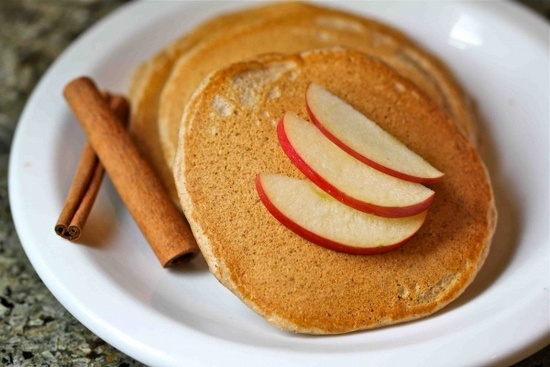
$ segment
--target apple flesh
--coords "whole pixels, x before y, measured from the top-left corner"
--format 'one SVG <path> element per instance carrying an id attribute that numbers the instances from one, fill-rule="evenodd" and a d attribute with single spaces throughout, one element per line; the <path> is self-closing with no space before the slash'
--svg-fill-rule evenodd
<path id="1" fill-rule="evenodd" d="M 432 166 L 420 156 L 411 150 L 401 142 L 346 102 L 315 83 L 311 83 L 308 87 L 306 93 L 306 105 L 308 113 L 316 126 L 332 141 L 342 149 L 361 161 L 387 174 L 409 181 L 421 183 L 428 183 L 438 181 L 443 177 L 443 173 Z"/>
<path id="2" fill-rule="evenodd" d="M 354 209 L 338 201 L 307 180 L 301 180 L 271 173 L 259 173 L 256 178 L 256 188 L 262 202 L 270 213 L 283 225 L 305 239 L 323 247 L 350 254 L 376 254 L 395 250 L 407 242 L 421 227 L 425 220 L 427 212 L 425 211 L 413 216 L 401 218 L 385 218 L 362 212 Z"/>
<path id="3" fill-rule="evenodd" d="M 417 214 L 427 209 L 433 201 L 434 191 L 418 183 L 409 182 L 384 173 L 363 163 L 341 149 L 330 140 L 313 124 L 302 119 L 293 113 L 286 113 L 278 123 L 277 132 L 281 147 L 296 167 L 317 186 L 341 202 L 358 210 L 384 217 L 404 217 Z"/>

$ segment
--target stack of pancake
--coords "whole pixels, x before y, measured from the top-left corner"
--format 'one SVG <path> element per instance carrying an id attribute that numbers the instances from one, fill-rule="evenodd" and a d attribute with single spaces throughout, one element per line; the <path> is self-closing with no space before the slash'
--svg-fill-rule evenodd
<path id="1" fill-rule="evenodd" d="M 247 9 L 210 20 L 172 43 L 136 70 L 129 93 L 133 109 L 132 132 L 138 144 L 182 208 L 211 271 L 219 281 L 265 319 L 282 329 L 311 334 L 336 334 L 397 323 L 429 315 L 458 297 L 472 281 L 485 260 L 496 222 L 496 214 L 490 181 L 483 163 L 476 152 L 476 123 L 467 96 L 444 64 L 398 30 L 371 19 L 333 9 L 302 3 L 281 2 Z M 307 84 L 315 82 L 345 100 L 446 174 L 443 180 L 429 186 L 437 193 L 425 224 L 408 244 L 391 253 L 369 256 L 349 255 L 320 247 L 301 238 L 274 219 L 259 200 L 253 181 L 259 172 L 277 173 L 296 178 L 305 178 L 290 162 L 278 144 L 275 123 L 288 110 L 308 120 L 304 98 Z"/>

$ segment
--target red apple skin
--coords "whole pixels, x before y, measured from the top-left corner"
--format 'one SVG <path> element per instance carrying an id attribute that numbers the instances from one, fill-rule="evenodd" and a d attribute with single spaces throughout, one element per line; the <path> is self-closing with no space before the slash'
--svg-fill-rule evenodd
<path id="1" fill-rule="evenodd" d="M 296 167 L 309 179 L 316 185 L 337 200 L 353 208 L 363 212 L 389 218 L 397 218 L 411 216 L 415 215 L 427 209 L 432 204 L 435 195 L 432 195 L 422 202 L 417 204 L 404 207 L 393 207 L 381 206 L 356 199 L 346 194 L 328 182 L 310 167 L 300 156 L 293 147 L 286 134 L 284 127 L 284 116 L 279 121 L 277 127 L 277 133 L 280 144 L 285 153 Z"/>
<path id="2" fill-rule="evenodd" d="M 307 96 L 306 98 L 306 109 L 308 114 L 312 121 L 326 137 L 330 139 L 335 144 L 348 153 L 360 161 L 380 171 L 398 178 L 412 182 L 426 184 L 434 183 L 441 180 L 443 176 L 432 178 L 427 178 L 414 176 L 403 173 L 382 165 L 362 155 L 345 144 L 324 127 L 321 121 L 317 118 L 307 102 Z"/>
<path id="3" fill-rule="evenodd" d="M 381 254 L 393 251 L 405 245 L 417 232 L 412 234 L 411 236 L 397 243 L 385 246 L 371 247 L 357 247 L 344 244 L 322 237 L 302 227 L 290 219 L 273 204 L 265 192 L 262 186 L 260 174 L 257 174 L 255 181 L 255 185 L 260 199 L 270 214 L 284 226 L 299 236 L 319 246 L 335 251 L 353 255 L 372 255 Z"/>

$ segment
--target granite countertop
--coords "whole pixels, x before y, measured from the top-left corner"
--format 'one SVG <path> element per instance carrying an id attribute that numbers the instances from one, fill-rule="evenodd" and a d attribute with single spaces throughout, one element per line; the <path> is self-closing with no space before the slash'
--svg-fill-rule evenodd
<path id="1" fill-rule="evenodd" d="M 0 5 L 0 221 L 0 365 L 13 366 L 141 366 L 142 364 L 118 351 L 88 330 L 64 309 L 43 284 L 26 257 L 12 222 L 7 190 L 7 170 L 12 137 L 21 112 L 34 86 L 55 58 L 83 31 L 128 0 L 73 0 L 1 0 Z M 550 346 L 515 365 L 521 367 L 550 366 Z M 525 4 L 550 19 L 550 0 L 522 0 Z"/>

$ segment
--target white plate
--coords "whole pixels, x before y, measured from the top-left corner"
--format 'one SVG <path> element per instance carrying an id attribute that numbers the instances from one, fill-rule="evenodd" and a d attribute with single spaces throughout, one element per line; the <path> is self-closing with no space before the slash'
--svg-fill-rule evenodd
<path id="1" fill-rule="evenodd" d="M 187 267 L 171 270 L 162 269 L 120 201 L 110 182 L 106 180 L 88 223 L 84 242 L 91 245 L 72 244 L 57 237 L 53 230 L 85 139 L 62 97 L 62 87 L 74 77 L 84 74 L 94 77 L 100 86 L 124 93 L 132 69 L 171 40 L 204 19 L 224 9 L 240 7 L 242 3 L 139 2 L 126 6 L 98 23 L 68 49 L 47 72 L 32 95 L 18 125 L 11 156 L 9 184 L 13 218 L 26 253 L 41 278 L 62 304 L 81 322 L 104 340 L 136 359 L 150 365 L 223 366 L 241 365 L 244 361 L 263 366 L 339 366 L 350 364 L 427 366 L 432 365 L 459 366 L 468 365 L 511 364 L 549 343 L 549 67 L 549 27 L 542 19 L 513 4 L 489 2 L 466 3 L 406 2 L 338 2 L 341 6 L 374 16 L 400 27 L 443 58 L 477 100 L 487 138 L 482 150 L 493 179 L 500 219 L 492 250 L 482 271 L 468 290 L 448 307 L 427 319 L 376 330 L 331 337 L 308 337 L 277 331 L 246 307 L 210 275 L 201 257 Z"/>

